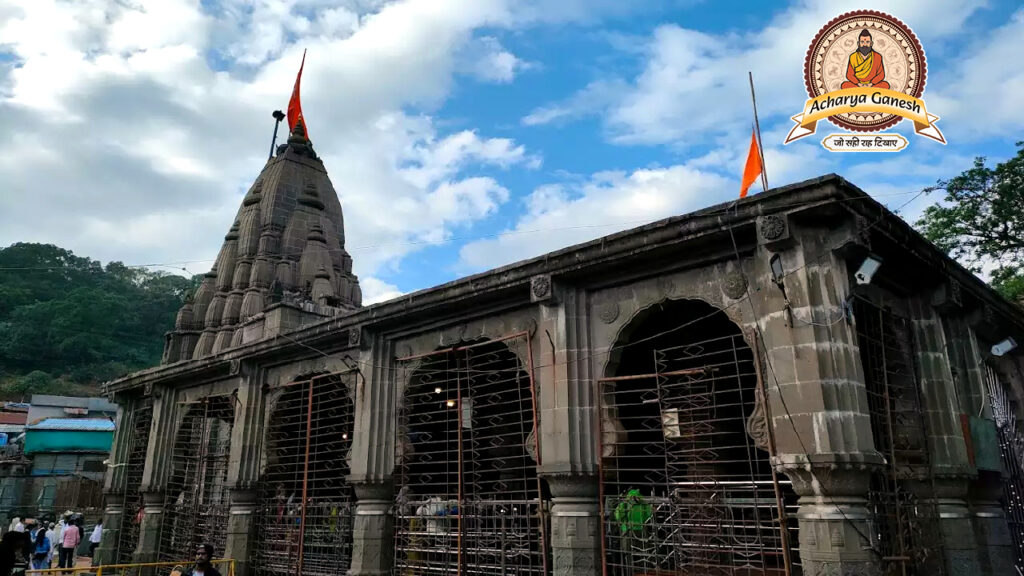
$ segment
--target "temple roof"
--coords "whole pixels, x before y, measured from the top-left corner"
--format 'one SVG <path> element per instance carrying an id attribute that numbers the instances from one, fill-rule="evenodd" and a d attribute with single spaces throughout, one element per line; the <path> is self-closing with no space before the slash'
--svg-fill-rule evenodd
<path id="1" fill-rule="evenodd" d="M 241 343 L 241 324 L 264 311 L 271 304 L 283 300 L 308 308 L 312 307 L 325 317 L 343 314 L 361 307 L 361 291 L 356 277 L 352 272 L 352 259 L 345 249 L 344 221 L 340 202 L 322 162 L 316 155 L 300 121 L 284 144 L 278 147 L 276 156 L 271 157 L 244 197 L 211 270 L 206 273 L 194 296 L 188 297 L 178 314 L 172 338 L 176 344 L 165 357 L 164 363 L 205 356 Z"/>

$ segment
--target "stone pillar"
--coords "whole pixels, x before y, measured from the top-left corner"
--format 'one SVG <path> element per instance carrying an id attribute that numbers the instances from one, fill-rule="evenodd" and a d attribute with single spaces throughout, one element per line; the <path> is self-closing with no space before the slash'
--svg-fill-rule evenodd
<path id="1" fill-rule="evenodd" d="M 224 550 L 215 550 L 215 555 L 236 560 L 235 576 L 247 576 L 251 573 L 255 532 L 255 523 L 257 488 L 260 475 L 262 445 L 264 429 L 264 415 L 263 372 L 259 369 L 240 362 L 235 370 L 238 375 L 237 401 L 232 432 L 227 480 L 227 485 L 230 491 L 229 516 Z"/>
<path id="2" fill-rule="evenodd" d="M 355 411 L 353 444 L 350 453 L 350 475 L 348 480 L 353 486 L 356 498 L 353 514 L 353 543 L 352 562 L 348 576 L 384 576 L 391 573 L 394 556 L 393 486 L 394 448 L 396 417 L 396 383 L 391 369 L 393 354 L 391 345 L 375 334 L 360 338 L 363 343 L 372 342 L 370 349 L 359 351 L 359 361 L 362 368 L 353 398 Z"/>
<path id="3" fill-rule="evenodd" d="M 998 473 L 980 472 L 978 481 L 972 484 L 972 491 L 970 498 L 974 532 L 978 548 L 978 556 L 982 574 L 996 576 L 1014 573 L 1014 567 L 1016 552 L 1003 507 L 999 501 L 1002 496 L 1002 480 Z"/>
<path id="4" fill-rule="evenodd" d="M 392 511 L 393 489 L 391 483 L 354 483 L 353 487 L 357 498 L 353 520 L 353 546 L 352 563 L 348 572 L 348 576 L 386 576 L 390 574 L 394 556 L 393 517 Z"/>
<path id="5" fill-rule="evenodd" d="M 602 534 L 598 485 L 595 418 L 599 418 L 587 325 L 590 320 L 583 294 L 566 287 L 559 291 L 556 302 L 548 279 L 549 290 L 541 296 L 540 319 L 535 339 L 535 381 L 539 389 L 541 473 L 551 490 L 549 543 L 552 561 L 551 573 L 557 576 L 595 576 L 602 572 L 601 540 Z"/>
<path id="6" fill-rule="evenodd" d="M 598 480 L 597 476 L 566 475 L 546 477 L 552 493 L 550 521 L 553 575 L 593 575 L 601 573 L 601 542 L 602 530 L 598 502 Z"/>
<path id="7" fill-rule="evenodd" d="M 137 563 L 157 562 L 159 558 L 160 541 L 164 520 L 164 492 L 152 491 L 145 491 L 142 493 L 143 499 L 143 516 L 140 526 L 139 540 L 133 560 Z"/>
<path id="8" fill-rule="evenodd" d="M 766 360 L 763 377 L 776 445 L 775 467 L 789 477 L 798 496 L 799 548 L 805 574 L 870 575 L 881 574 L 881 561 L 870 540 L 872 532 L 868 501 L 871 472 L 884 462 L 874 444 L 866 388 L 853 324 L 846 317 L 845 301 L 849 293 L 849 275 L 844 257 L 832 250 L 841 234 L 851 235 L 848 231 L 809 227 L 796 229 L 788 217 L 774 214 L 762 216 L 758 223 L 759 248 L 751 261 L 743 262 L 752 286 L 763 287 L 749 293 L 750 301 L 743 311 L 757 326 L 747 325 L 747 332 L 763 336 L 761 353 Z M 770 261 L 776 253 L 786 274 L 780 288 L 773 282 Z"/>
<path id="9" fill-rule="evenodd" d="M 949 361 L 947 343 L 940 318 L 932 307 L 919 299 L 913 299 L 908 303 L 911 313 L 923 413 L 928 437 L 927 445 L 933 478 L 912 483 L 911 488 L 920 499 L 933 505 L 937 518 L 946 567 L 951 575 L 976 574 L 981 572 L 971 519 L 966 500 L 970 481 L 976 474 L 969 462 L 961 423 L 959 406 Z M 939 558 L 931 557 L 925 563 L 938 562 Z"/>
<path id="10" fill-rule="evenodd" d="M 162 387 L 154 387 L 151 391 L 153 402 L 153 418 L 140 491 L 143 497 L 143 516 L 140 526 L 139 540 L 133 558 L 135 562 L 155 562 L 159 556 L 160 540 L 164 517 L 164 492 L 169 474 L 177 425 L 176 395 L 174 390 Z"/>
<path id="11" fill-rule="evenodd" d="M 236 576 L 246 576 L 253 572 L 252 560 L 255 556 L 254 527 L 257 508 L 257 491 L 253 489 L 241 489 L 235 488 L 230 490 L 230 512 L 226 529 L 226 542 L 224 551 L 215 551 L 215 555 L 236 560 L 235 571 Z"/>
<path id="12" fill-rule="evenodd" d="M 118 405 L 115 421 L 115 431 L 109 459 L 110 463 L 106 471 L 103 491 L 105 506 L 101 544 L 97 549 L 93 558 L 93 565 L 116 564 L 120 532 L 124 514 L 123 505 L 126 486 L 126 465 L 132 440 L 134 408 L 137 403 L 123 397 L 112 398 Z"/>

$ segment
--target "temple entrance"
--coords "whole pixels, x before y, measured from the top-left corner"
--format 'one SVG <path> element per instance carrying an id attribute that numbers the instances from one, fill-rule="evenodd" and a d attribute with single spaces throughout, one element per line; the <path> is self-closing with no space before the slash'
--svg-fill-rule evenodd
<path id="1" fill-rule="evenodd" d="M 165 497 L 164 513 L 165 519 L 161 534 L 160 557 L 161 561 L 175 561 L 192 558 L 199 544 L 206 542 L 213 544 L 217 555 L 223 555 L 229 515 L 229 497 L 226 485 L 234 410 L 233 398 L 225 396 L 213 396 L 185 405 L 186 412 L 175 438 L 170 474 Z"/>
<path id="2" fill-rule="evenodd" d="M 116 563 L 131 563 L 138 541 L 143 509 L 143 502 L 140 487 L 144 470 L 152 421 L 152 404 L 148 399 L 145 404 L 131 412 L 131 425 L 125 429 L 129 432 L 126 464 L 124 468 L 125 482 L 125 490 L 122 503 L 122 513 L 120 529 L 118 533 Z"/>
<path id="3" fill-rule="evenodd" d="M 770 465 L 767 421 L 758 390 L 760 373 L 753 353 L 738 327 L 721 311 L 697 300 L 670 300 L 642 311 L 624 330 L 610 359 L 606 377 L 598 381 L 601 410 L 601 503 L 605 570 L 611 575 L 754 575 L 799 573 L 795 515 L 796 497 L 787 478 L 774 476 Z"/>
<path id="4" fill-rule="evenodd" d="M 520 359 L 529 356 L 529 335 L 522 334 L 507 338 L 469 343 L 423 356 L 397 359 L 399 382 L 409 382 L 400 398 L 395 477 L 397 496 L 395 522 L 395 575 L 418 576 L 431 574 L 522 575 L 547 573 L 546 518 L 547 493 L 537 475 L 538 438 L 534 432 L 537 423 L 532 378 Z"/>
<path id="5" fill-rule="evenodd" d="M 353 394 L 356 374 L 349 372 L 341 374 L 324 374 L 287 384 L 271 392 L 268 408 L 270 412 L 266 434 L 266 466 L 259 486 L 254 555 L 254 571 L 257 576 L 282 576 L 287 575 L 324 576 L 345 573 L 350 567 L 352 555 L 353 493 L 347 479 L 350 471 L 348 461 L 354 426 Z"/>

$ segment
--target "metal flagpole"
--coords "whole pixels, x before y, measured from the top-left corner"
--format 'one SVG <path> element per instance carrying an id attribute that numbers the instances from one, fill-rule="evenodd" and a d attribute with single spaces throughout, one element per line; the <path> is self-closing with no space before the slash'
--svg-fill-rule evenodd
<path id="1" fill-rule="evenodd" d="M 765 165 L 764 152 L 759 125 L 756 106 L 756 100 L 752 75 L 752 72 L 748 71 L 748 75 L 750 86 L 755 124 L 755 128 L 761 164 L 761 177 L 763 189 L 765 192 L 768 188 Z"/>
<path id="2" fill-rule="evenodd" d="M 281 121 L 285 119 L 284 113 L 279 110 L 275 110 L 272 115 L 275 120 L 272 142 L 268 159 L 269 160 L 273 158 L 274 152 L 276 145 L 276 140 L 278 131 L 278 127 Z"/>

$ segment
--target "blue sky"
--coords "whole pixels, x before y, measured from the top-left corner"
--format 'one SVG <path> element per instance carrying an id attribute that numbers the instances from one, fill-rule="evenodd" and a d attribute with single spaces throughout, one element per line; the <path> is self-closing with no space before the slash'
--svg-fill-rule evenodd
<path id="1" fill-rule="evenodd" d="M 244 192 L 264 163 L 274 108 L 284 108 L 303 48 L 309 50 L 303 86 L 304 115 L 345 210 L 347 241 L 368 300 L 381 300 L 674 214 L 735 198 L 752 122 L 746 72 L 754 72 L 770 186 L 780 185 L 830 172 L 842 174 L 895 209 L 923 187 L 964 170 L 978 154 L 997 162 L 1013 154 L 1024 127 L 1024 69 L 1006 64 L 1024 52 L 1024 11 L 1018 3 L 940 0 L 849 3 L 814 1 L 778 3 L 688 1 L 536 0 L 342 0 L 159 0 L 125 6 L 103 1 L 39 2 L 0 4 L 0 128 L 10 148 L 0 160 L 0 246 L 19 241 L 53 242 L 86 256 L 129 263 L 175 263 L 196 274 L 208 269 Z M 817 135 L 784 147 L 781 143 L 806 95 L 802 85 L 802 58 L 815 31 L 843 10 L 877 8 L 900 18 L 917 33 L 929 58 L 925 100 L 950 144 L 945 146 L 919 137 L 903 122 L 895 130 L 910 138 L 909 149 L 893 155 L 833 154 L 820 148 L 821 136 L 840 130 L 823 122 Z M 921 197 L 902 210 L 911 221 L 935 198 Z"/>

